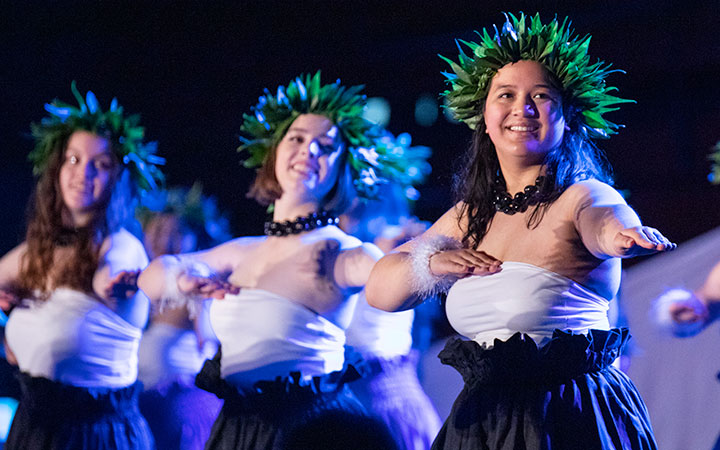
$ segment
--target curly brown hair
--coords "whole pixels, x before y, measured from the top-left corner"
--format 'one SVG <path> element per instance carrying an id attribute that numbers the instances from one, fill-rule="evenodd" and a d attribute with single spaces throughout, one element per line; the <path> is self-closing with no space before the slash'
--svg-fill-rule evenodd
<path id="1" fill-rule="evenodd" d="M 101 200 L 88 226 L 70 230 L 62 221 L 68 214 L 62 198 L 59 182 L 60 171 L 65 159 L 65 151 L 70 137 L 77 129 L 57 137 L 53 145 L 53 150 L 45 170 L 41 174 L 28 207 L 28 223 L 26 237 L 27 249 L 22 259 L 18 287 L 21 294 L 30 295 L 37 291 L 44 292 L 55 287 L 63 286 L 89 293 L 93 292 L 92 281 L 99 262 L 99 250 L 103 240 L 108 234 L 108 226 L 105 212 L 111 196 L 106 194 Z M 61 264 L 56 264 L 55 251 L 62 244 L 71 249 L 70 254 Z M 67 239 L 70 232 L 72 239 Z M 111 182 L 115 182 L 117 175 Z"/>

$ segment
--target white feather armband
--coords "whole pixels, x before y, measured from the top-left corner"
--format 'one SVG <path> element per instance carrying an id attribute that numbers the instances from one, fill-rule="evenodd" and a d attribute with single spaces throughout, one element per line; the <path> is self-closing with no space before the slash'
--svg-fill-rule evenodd
<path id="1" fill-rule="evenodd" d="M 165 279 L 163 292 L 158 307 L 159 311 L 162 312 L 166 309 L 174 309 L 186 307 L 189 315 L 191 319 L 195 318 L 199 312 L 202 305 L 203 297 L 186 293 L 180 290 L 177 282 L 179 277 L 184 274 L 203 277 L 210 277 L 214 272 L 205 264 L 184 256 L 166 256 Z M 175 260 L 173 262 L 167 261 L 171 258 Z"/>
<path id="2" fill-rule="evenodd" d="M 696 335 L 705 327 L 705 320 L 697 320 L 692 322 L 682 323 L 676 322 L 671 315 L 670 309 L 672 305 L 681 304 L 693 308 L 699 316 L 705 316 L 706 307 L 692 292 L 681 288 L 674 288 L 666 291 L 655 300 L 652 307 L 655 323 L 664 331 L 679 337 L 687 337 Z"/>
<path id="3" fill-rule="evenodd" d="M 460 242 L 452 238 L 441 235 L 434 235 L 418 239 L 410 253 L 410 258 L 412 270 L 411 286 L 413 291 L 421 297 L 430 297 L 446 291 L 457 281 L 457 277 L 447 276 L 438 276 L 432 273 L 429 265 L 431 257 L 441 251 L 458 249 L 463 247 Z"/>

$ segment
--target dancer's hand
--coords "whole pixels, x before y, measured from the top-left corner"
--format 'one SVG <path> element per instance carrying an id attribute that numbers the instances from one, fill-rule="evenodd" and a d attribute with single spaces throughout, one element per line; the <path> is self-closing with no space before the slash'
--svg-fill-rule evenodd
<path id="1" fill-rule="evenodd" d="M 12 291 L 4 289 L 0 289 L 0 310 L 7 313 L 18 304 L 20 299 L 15 295 Z"/>
<path id="2" fill-rule="evenodd" d="M 430 271 L 433 275 L 440 276 L 453 276 L 459 278 L 464 278 L 471 275 L 485 275 L 500 272 L 502 261 L 482 251 L 478 251 L 470 249 L 456 249 L 437 252 L 430 257 L 429 262 Z"/>
<path id="3" fill-rule="evenodd" d="M 196 296 L 202 298 L 207 298 L 222 299 L 227 294 L 237 294 L 240 289 L 225 281 L 213 276 L 209 277 L 205 277 L 188 273 L 184 273 L 178 276 L 177 283 L 179 290 L 186 295 Z"/>
<path id="4" fill-rule="evenodd" d="M 648 255 L 659 252 L 670 251 L 675 249 L 677 245 L 671 242 L 657 230 L 653 228 L 645 226 L 639 226 L 621 230 L 616 235 L 614 240 L 615 254 L 621 257 L 630 257 Z"/>
<path id="5" fill-rule="evenodd" d="M 132 271 L 121 271 L 116 274 L 109 280 L 107 285 L 102 289 L 101 294 L 104 298 L 116 302 L 127 300 L 135 295 L 138 289 L 137 280 L 141 270 L 134 270 Z"/>
<path id="6" fill-rule="evenodd" d="M 694 295 L 693 295 L 684 300 L 673 302 L 667 307 L 671 318 L 675 323 L 683 325 L 708 322 L 709 316 L 709 311 L 707 306 Z"/>

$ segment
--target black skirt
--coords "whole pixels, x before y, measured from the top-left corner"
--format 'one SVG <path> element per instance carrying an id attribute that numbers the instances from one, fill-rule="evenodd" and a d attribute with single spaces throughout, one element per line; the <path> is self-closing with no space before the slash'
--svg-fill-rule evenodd
<path id="1" fill-rule="evenodd" d="M 272 381 L 262 381 L 255 384 L 252 392 L 241 393 L 220 376 L 219 354 L 212 360 L 206 361 L 203 368 L 196 378 L 196 385 L 215 394 L 225 402 L 212 428 L 205 450 L 232 450 L 357 449 L 394 449 L 395 445 L 389 432 L 379 419 L 369 417 L 363 407 L 345 384 L 359 376 L 352 366 L 347 366 L 344 370 L 306 380 L 301 379 L 299 372 L 286 377 L 279 377 Z"/>
<path id="2" fill-rule="evenodd" d="M 138 410 L 138 395 L 142 388 L 141 382 L 125 388 L 110 390 L 87 389 L 68 385 L 40 377 L 33 377 L 20 372 L 19 377 L 22 394 L 4 449 L 13 450 L 150 450 L 155 448 L 152 434 L 145 420 Z"/>
<path id="3" fill-rule="evenodd" d="M 629 336 L 627 329 L 614 329 L 609 331 L 591 330 L 587 336 L 556 330 L 551 341 L 539 350 L 530 336 L 517 333 L 506 341 L 495 340 L 493 348 L 487 349 L 472 341 L 450 340 L 439 356 L 442 362 L 457 369 L 463 377 L 465 385 L 433 445 L 433 449 L 532 450 L 657 450 L 646 407 L 635 387 L 627 376 L 610 365 L 619 355 Z"/>

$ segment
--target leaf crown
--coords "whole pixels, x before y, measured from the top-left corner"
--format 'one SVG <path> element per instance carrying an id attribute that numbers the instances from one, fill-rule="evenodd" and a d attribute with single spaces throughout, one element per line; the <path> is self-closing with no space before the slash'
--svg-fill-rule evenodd
<path id="1" fill-rule="evenodd" d="M 720 141 L 715 144 L 713 150 L 708 157 L 711 162 L 712 160 L 712 165 L 710 174 L 708 175 L 708 179 L 711 183 L 716 184 L 720 184 Z"/>
<path id="2" fill-rule="evenodd" d="M 407 185 L 409 194 L 413 196 L 412 184 L 420 182 L 429 171 L 429 165 L 426 160 L 430 153 L 426 147 L 410 147 L 410 135 L 404 134 L 396 138 L 377 125 L 364 118 L 363 114 L 367 96 L 360 94 L 364 86 L 344 87 L 339 80 L 330 84 L 322 84 L 320 70 L 313 75 L 307 74 L 301 75 L 285 86 L 279 86 L 274 94 L 267 89 L 250 112 L 243 115 L 241 144 L 238 148 L 238 152 L 248 152 L 243 164 L 247 168 L 258 168 L 264 163 L 272 148 L 278 144 L 294 120 L 302 114 L 316 114 L 325 116 L 337 126 L 348 151 L 348 162 L 350 166 L 356 192 L 362 198 L 373 198 L 377 190 L 376 183 L 395 182 Z"/>
<path id="3" fill-rule="evenodd" d="M 450 110 L 456 119 L 467 124 L 473 130 L 482 121 L 482 106 L 487 96 L 491 79 L 504 65 L 522 60 L 532 60 L 541 63 L 560 84 L 562 89 L 564 115 L 570 129 L 578 132 L 590 139 L 607 138 L 621 127 L 603 117 L 605 113 L 619 109 L 617 105 L 635 101 L 621 98 L 611 94 L 618 88 L 606 86 L 605 78 L 611 73 L 623 71 L 613 70 L 601 60 L 591 62 L 588 50 L 591 37 L 574 35 L 568 17 L 559 23 L 557 17 L 547 24 L 542 23 L 538 13 L 531 17 L 520 12 L 519 18 L 512 14 L 506 14 L 506 21 L 500 31 L 493 25 L 495 33 L 492 38 L 486 29 L 477 33 L 481 38 L 479 43 L 458 40 L 458 63 L 440 55 L 450 66 L 453 72 L 442 72 L 450 88 L 442 93 L 446 101 L 445 107 Z M 470 51 L 469 56 L 462 48 L 461 43 Z"/>
<path id="4" fill-rule="evenodd" d="M 78 130 L 84 130 L 110 139 L 115 155 L 123 166 L 128 169 L 135 186 L 142 195 L 157 188 L 164 183 L 164 176 L 158 166 L 165 163 L 165 159 L 156 155 L 157 147 L 156 142 L 143 142 L 144 128 L 139 125 L 139 115 L 126 115 L 114 97 L 107 111 L 102 111 L 95 94 L 89 90 L 84 98 L 79 92 L 74 81 L 70 84 L 72 92 L 78 103 L 78 107 L 57 100 L 45 105 L 45 110 L 50 114 L 37 123 L 31 124 L 31 130 L 37 144 L 27 157 L 33 164 L 33 173 L 38 176 L 45 170 L 51 155 L 61 140 Z"/>
<path id="5" fill-rule="evenodd" d="M 171 214 L 176 215 L 186 223 L 194 230 L 203 230 L 210 237 L 212 245 L 217 245 L 232 238 L 229 221 L 227 217 L 218 209 L 216 198 L 204 195 L 202 185 L 196 181 L 189 189 L 185 187 L 175 187 L 165 190 L 158 190 L 149 195 L 145 196 L 136 211 L 136 216 L 144 228 L 152 218 L 160 214 Z"/>

